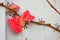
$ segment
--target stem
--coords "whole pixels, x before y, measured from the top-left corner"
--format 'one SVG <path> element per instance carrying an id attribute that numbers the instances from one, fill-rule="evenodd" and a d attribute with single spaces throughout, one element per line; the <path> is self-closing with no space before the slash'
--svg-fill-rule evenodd
<path id="1" fill-rule="evenodd" d="M 48 4 L 60 15 L 60 13 L 51 3 L 47 0 Z"/>
<path id="2" fill-rule="evenodd" d="M 21 17 L 17 12 L 7 6 L 2 3 L 0 3 L 0 6 L 2 6 L 9 10 L 13 12 L 13 15 L 17 15 Z"/>
<path id="3" fill-rule="evenodd" d="M 47 26 L 59 32 L 60 32 L 60 30 L 57 28 L 56 28 L 49 23 L 43 23 L 42 21 L 38 22 L 32 21 L 32 23 L 36 23 L 35 24 Z"/>
<path id="4" fill-rule="evenodd" d="M 27 40 L 27 38 L 24 39 Z"/>
<path id="5" fill-rule="evenodd" d="M 56 28 L 50 24 L 48 23 L 47 25 L 45 22 L 41 21 L 37 22 L 33 21 L 30 22 L 40 25 L 42 25 L 47 26 L 59 32 L 60 32 L 60 30 L 57 28 Z M 2 4 L 4 3 L 0 3 L 0 6 L 2 6 L 6 8 L 7 9 L 8 9 L 14 13 L 15 16 L 15 14 L 21 17 L 17 12 L 10 8 L 4 5 Z M 26 23 L 25 22 L 25 24 L 26 24 Z"/>

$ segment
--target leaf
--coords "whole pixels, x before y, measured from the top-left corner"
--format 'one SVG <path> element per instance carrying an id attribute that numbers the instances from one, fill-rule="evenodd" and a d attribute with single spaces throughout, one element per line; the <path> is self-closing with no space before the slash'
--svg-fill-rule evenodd
<path id="1" fill-rule="evenodd" d="M 34 20 L 35 17 L 30 14 L 29 10 L 26 10 L 23 14 L 23 18 L 24 20 L 29 22 L 33 20 Z"/>
<path id="2" fill-rule="evenodd" d="M 13 3 L 14 4 L 10 4 L 9 7 L 14 10 L 17 11 L 21 8 L 17 5 Z"/>
<path id="3" fill-rule="evenodd" d="M 11 19 L 8 19 L 8 22 L 10 26 L 13 31 L 18 33 L 21 32 L 22 32 L 22 24 L 21 26 L 19 20 L 21 19 L 17 16 Z"/>

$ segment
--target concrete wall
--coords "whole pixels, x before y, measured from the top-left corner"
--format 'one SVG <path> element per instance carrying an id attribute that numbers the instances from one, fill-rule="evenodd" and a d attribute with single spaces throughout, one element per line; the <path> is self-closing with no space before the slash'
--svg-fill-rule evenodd
<path id="1" fill-rule="evenodd" d="M 25 40 L 26 36 L 28 40 L 60 40 L 60 33 L 56 31 L 54 33 L 54 30 L 48 27 L 44 26 L 40 25 L 42 26 L 36 25 L 31 23 L 27 26 L 28 28 L 24 30 L 23 31 L 22 33 L 18 34 L 13 33 L 11 29 L 10 29 L 8 24 L 6 19 L 6 27 L 5 24 L 5 18 L 6 17 L 7 20 L 9 16 L 7 15 L 5 17 L 5 11 L 5 9 L 1 7 L 0 8 L 1 9 L 3 10 L 0 10 L 0 20 L 1 18 L 0 22 L 1 28 L 0 29 L 0 33 L 1 37 L 0 35 L 0 40 L 4 40 L 5 36 L 6 38 L 6 40 Z M 5 1 L 10 3 L 13 2 L 17 4 L 21 7 L 21 11 L 18 13 L 23 13 L 26 9 L 30 10 L 31 14 L 35 16 L 35 18 L 36 16 L 35 21 L 38 21 L 38 19 L 43 18 L 43 20 L 45 20 L 47 22 L 51 23 L 53 25 L 56 23 L 60 24 L 60 15 L 57 14 L 49 5 L 46 1 L 47 0 L 7 0 Z M 49 0 L 60 12 L 60 0 L 56 0 L 56 4 L 54 0 Z M 4 0 L 0 0 L 1 1 L 5 2 L 4 1 Z M 3 13 L 3 11 L 4 11 L 4 12 Z M 5 29 L 6 29 L 6 30 L 5 31 Z M 5 35 L 5 33 L 6 33 L 6 34 Z"/>
<path id="2" fill-rule="evenodd" d="M 0 40 L 5 40 L 5 8 L 4 8 L 0 6 Z M 0 0 L 0 2 L 4 2 L 5 4 L 5 0 Z"/>

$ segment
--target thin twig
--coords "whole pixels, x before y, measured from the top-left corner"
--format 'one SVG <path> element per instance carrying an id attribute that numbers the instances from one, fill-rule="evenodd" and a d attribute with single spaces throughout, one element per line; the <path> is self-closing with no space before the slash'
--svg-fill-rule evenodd
<path id="1" fill-rule="evenodd" d="M 36 23 L 35 24 L 47 26 L 59 32 L 60 32 L 60 30 L 57 28 L 56 28 L 49 23 L 43 23 L 42 21 L 38 22 L 32 21 L 32 23 Z"/>
<path id="2" fill-rule="evenodd" d="M 16 11 L 10 8 L 2 3 L 0 3 L 0 6 L 2 6 L 9 10 L 13 12 L 13 15 L 17 15 L 21 17 Z"/>
<path id="3" fill-rule="evenodd" d="M 47 0 L 48 4 L 60 15 L 60 13 L 51 3 Z"/>
<path id="4" fill-rule="evenodd" d="M 59 32 L 60 32 L 60 30 L 57 28 L 56 28 L 49 23 L 46 23 L 42 21 L 37 22 L 33 21 L 30 22 L 40 25 L 42 25 L 47 26 Z M 10 8 L 4 5 L 2 4 L 4 3 L 0 3 L 0 6 L 2 6 L 8 9 L 14 13 L 15 14 L 21 17 L 17 12 Z"/>
<path id="5" fill-rule="evenodd" d="M 27 40 L 27 38 L 24 39 Z"/>

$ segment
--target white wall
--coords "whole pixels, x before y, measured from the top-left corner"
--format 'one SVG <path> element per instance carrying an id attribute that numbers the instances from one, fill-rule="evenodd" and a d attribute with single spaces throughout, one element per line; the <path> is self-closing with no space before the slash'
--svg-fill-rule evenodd
<path id="1" fill-rule="evenodd" d="M 23 33 L 20 33 L 20 34 L 16 34 L 12 32 L 12 30 L 9 28 L 9 25 L 6 23 L 6 26 L 5 25 L 4 23 L 5 23 L 5 21 L 2 21 L 5 20 L 5 13 L 4 12 L 2 12 L 3 14 L 1 14 L 0 18 L 1 17 L 0 19 L 2 20 L 0 21 L 1 28 L 0 29 L 2 29 L 0 30 L 0 35 L 2 35 L 2 38 L 1 39 L 3 40 L 3 38 L 5 35 L 4 34 L 5 34 L 5 27 L 6 27 L 6 40 L 24 40 L 27 36 L 28 40 L 60 40 L 60 33 L 56 31 L 54 32 L 54 30 L 48 27 L 45 26 L 38 26 L 38 25 L 33 24 L 32 23 L 28 25 L 28 28 L 24 30 L 23 30 Z M 32 15 L 34 15 L 36 18 L 35 18 L 35 21 L 38 21 L 39 18 L 43 18 L 43 20 L 46 20 L 46 22 L 48 22 L 51 23 L 53 25 L 56 23 L 60 24 L 60 15 L 57 14 L 49 5 L 46 1 L 46 0 L 8 0 L 6 1 L 7 2 L 7 1 L 11 3 L 12 2 L 16 3 L 16 4 L 20 5 L 21 8 L 21 12 L 20 13 L 24 12 L 27 9 L 30 10 Z M 56 3 L 54 3 L 54 0 L 49 0 L 60 11 L 60 5 L 59 4 L 60 4 L 60 0 L 56 0 Z M 3 8 L 0 7 L 0 9 L 2 9 L 2 10 L 0 10 L 0 11 L 5 11 Z M 6 16 L 6 20 L 8 18 L 8 16 Z M 0 12 L 1 13 L 1 12 Z M 3 25 L 4 24 L 4 25 Z M 1 31 L 2 30 L 2 31 Z M 3 35 L 2 34 L 3 34 Z"/>
<path id="2" fill-rule="evenodd" d="M 4 8 L 0 6 L 0 40 L 5 40 L 5 9 Z M 4 2 L 5 4 L 5 0 L 0 0 L 0 2 Z"/>

